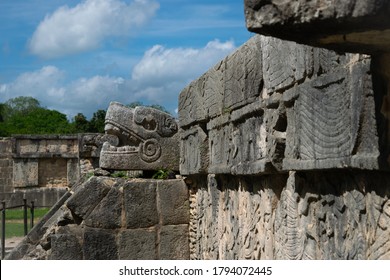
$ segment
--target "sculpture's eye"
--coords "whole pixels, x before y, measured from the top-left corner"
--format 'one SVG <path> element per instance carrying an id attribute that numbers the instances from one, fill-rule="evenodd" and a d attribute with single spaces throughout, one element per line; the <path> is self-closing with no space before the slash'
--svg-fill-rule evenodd
<path id="1" fill-rule="evenodd" d="M 147 130 L 152 131 L 156 130 L 157 124 L 154 118 L 150 116 L 148 116 L 144 118 L 142 122 L 142 126 Z"/>

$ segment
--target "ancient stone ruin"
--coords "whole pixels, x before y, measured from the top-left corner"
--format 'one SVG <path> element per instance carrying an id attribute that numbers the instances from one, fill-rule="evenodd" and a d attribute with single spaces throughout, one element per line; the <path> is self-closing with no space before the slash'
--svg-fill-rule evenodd
<path id="1" fill-rule="evenodd" d="M 103 145 L 99 164 L 105 169 L 154 169 L 175 162 L 180 145 L 180 179 L 161 181 L 146 179 L 125 180 L 103 176 L 93 177 L 67 194 L 52 211 L 11 254 L 9 258 L 76 259 L 293 259 L 390 259 L 390 240 L 389 105 L 390 67 L 389 52 L 390 3 L 382 0 L 332 2 L 322 1 L 279 1 L 245 0 L 245 9 L 248 29 L 259 33 L 184 89 L 179 96 L 179 127 L 169 116 L 150 110 L 128 109 L 117 103 L 112 103 L 107 114 L 107 132 L 114 140 Z"/>
<path id="2" fill-rule="evenodd" d="M 105 130 L 107 134 L 116 136 L 116 140 L 114 146 L 108 142 L 103 145 L 100 158 L 100 167 L 108 169 L 121 170 L 149 170 L 168 169 L 174 171 L 178 171 L 179 167 L 179 154 L 177 153 L 178 141 L 178 124 L 176 120 L 168 114 L 153 108 L 140 106 L 133 109 L 127 107 L 116 102 L 112 102 L 107 111 L 105 123 Z"/>

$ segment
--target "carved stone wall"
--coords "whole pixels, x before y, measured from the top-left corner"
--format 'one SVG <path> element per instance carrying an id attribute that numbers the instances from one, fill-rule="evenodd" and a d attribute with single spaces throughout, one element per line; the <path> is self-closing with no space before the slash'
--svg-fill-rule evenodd
<path id="1" fill-rule="evenodd" d="M 389 201 L 390 189 L 387 97 L 389 76 L 384 61 L 361 54 L 339 54 L 330 50 L 312 47 L 270 37 L 255 36 L 235 52 L 216 65 L 180 93 L 179 114 L 181 145 L 181 174 L 186 175 L 190 190 L 190 259 L 390 259 Z"/>
<path id="2" fill-rule="evenodd" d="M 390 189 L 390 176 L 386 173 L 376 172 L 338 171 L 302 172 L 294 171 L 286 174 L 261 176 L 257 177 L 247 176 L 243 178 L 229 175 L 209 175 L 195 181 L 190 191 L 190 255 L 192 259 L 390 259 Z"/>

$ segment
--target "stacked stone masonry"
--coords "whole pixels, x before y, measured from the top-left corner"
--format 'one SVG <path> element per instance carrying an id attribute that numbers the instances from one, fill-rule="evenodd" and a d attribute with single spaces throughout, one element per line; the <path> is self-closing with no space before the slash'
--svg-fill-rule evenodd
<path id="1" fill-rule="evenodd" d="M 8 259 L 49 259 L 54 260 L 75 259 L 102 260 L 117 259 L 189 259 L 188 227 L 189 219 L 189 198 L 188 189 L 183 180 L 155 180 L 135 179 L 129 180 L 107 177 L 93 177 L 84 183 L 74 188 L 74 193 L 68 193 L 40 224 L 34 228 L 18 246 L 9 254 Z"/>
<path id="2" fill-rule="evenodd" d="M 256 35 L 234 53 L 223 60 L 182 91 L 179 100 L 179 111 L 181 155 L 180 170 L 190 186 L 190 259 L 390 259 L 390 238 L 388 205 L 390 188 L 388 170 L 389 166 L 388 115 L 387 109 L 388 77 L 382 60 L 362 54 L 339 54 L 331 50 L 317 48 L 275 38 Z"/>
<path id="3" fill-rule="evenodd" d="M 111 140 L 112 136 L 101 134 L 81 134 L 77 135 L 18 135 L 8 138 L 0 138 L 0 201 L 5 200 L 7 207 L 21 204 L 24 197 L 29 201 L 34 201 L 36 206 L 42 206 L 49 207 L 55 204 L 66 191 L 66 189 L 71 187 L 76 184 L 82 175 L 92 172 L 98 166 L 101 148 L 104 142 Z"/>

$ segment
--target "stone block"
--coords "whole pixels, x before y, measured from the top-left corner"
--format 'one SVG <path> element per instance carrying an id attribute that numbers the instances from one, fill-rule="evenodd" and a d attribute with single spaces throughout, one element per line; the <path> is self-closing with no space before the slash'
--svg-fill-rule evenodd
<path id="1" fill-rule="evenodd" d="M 119 188 L 114 186 L 110 190 L 107 194 L 97 205 L 92 211 L 91 214 L 86 217 L 85 222 L 86 225 L 91 227 L 98 228 L 113 229 L 121 227 L 122 207 L 122 193 Z"/>
<path id="2" fill-rule="evenodd" d="M 188 225 L 170 225 L 161 227 L 159 249 L 160 255 L 160 259 L 167 260 L 189 260 L 189 246 Z"/>
<path id="3" fill-rule="evenodd" d="M 123 186 L 124 198 L 124 204 L 126 224 L 126 228 L 145 228 L 153 226 L 159 223 L 159 218 L 157 209 L 156 192 L 157 184 L 157 180 L 141 180 L 135 179 L 128 182 Z"/>
<path id="4" fill-rule="evenodd" d="M 208 123 L 210 156 L 209 173 L 220 174 L 234 173 L 235 174 L 256 174 L 268 171 L 270 160 L 267 154 L 267 128 L 263 116 L 264 113 L 260 106 L 260 103 L 254 103 L 243 108 L 232 112 L 231 114 L 214 119 Z"/>
<path id="5" fill-rule="evenodd" d="M 92 177 L 85 183 L 79 187 L 66 203 L 67 207 L 71 210 L 73 214 L 80 218 L 85 219 L 107 194 L 115 183 L 115 179 L 104 177 Z"/>
<path id="6" fill-rule="evenodd" d="M 30 158 L 49 158 L 53 157 L 72 158 L 78 158 L 78 141 L 77 136 L 69 135 L 71 136 L 63 135 L 19 135 L 14 137 L 15 145 L 14 153 L 17 157 Z"/>
<path id="7" fill-rule="evenodd" d="M 156 229 L 152 228 L 150 229 L 133 229 L 122 231 L 119 236 L 119 259 L 124 260 L 153 260 L 157 259 L 156 251 L 157 235 Z"/>
<path id="8" fill-rule="evenodd" d="M 51 242 L 51 252 L 48 259 L 53 260 L 83 260 L 83 254 L 82 247 L 78 239 L 75 235 L 69 234 L 55 234 L 50 236 Z"/>
<path id="9" fill-rule="evenodd" d="M 375 119 L 375 107 L 370 70 L 370 60 L 363 56 L 355 55 L 351 60 L 347 67 L 340 67 L 332 73 L 327 74 L 308 81 L 289 90 L 284 93 L 287 113 L 287 127 L 285 159 L 282 167 L 287 170 L 343 168 L 380 169 L 380 164 L 379 160 L 380 152 L 377 129 Z"/>
<path id="10" fill-rule="evenodd" d="M 181 139 L 180 144 L 181 151 L 180 155 L 180 173 L 183 175 L 195 174 L 206 173 L 208 169 L 209 165 L 209 146 L 207 133 L 200 126 L 196 126 L 190 129 L 180 131 L 180 135 Z"/>
<path id="11" fill-rule="evenodd" d="M 117 260 L 119 257 L 118 253 L 118 249 L 116 241 L 116 234 L 113 230 L 97 229 L 86 227 L 83 238 L 83 251 L 85 260 Z"/>
<path id="12" fill-rule="evenodd" d="M 143 107 L 129 108 L 116 102 L 111 102 L 107 112 L 105 122 L 106 123 L 105 130 L 107 134 L 117 137 L 117 144 L 113 145 L 109 142 L 104 142 L 100 156 L 100 167 L 105 169 L 122 170 L 156 170 L 160 169 L 179 170 L 179 155 L 178 151 L 179 147 L 178 128 L 178 123 L 172 116 L 159 110 L 148 107 Z"/>
<path id="13" fill-rule="evenodd" d="M 236 108 L 244 106 L 252 102 L 261 94 L 263 87 L 261 47 L 259 36 L 255 36 L 249 40 L 233 53 L 217 64 L 199 78 L 191 83 L 180 93 L 179 102 L 179 120 L 181 128 L 185 128 L 195 124 L 204 123 L 215 117 L 219 116 Z"/>
<path id="14" fill-rule="evenodd" d="M 351 52 L 372 53 L 379 51 L 388 51 L 390 44 L 390 22 L 388 19 L 390 15 L 390 9 L 389 2 L 384 0 L 372 0 L 358 1 L 354 0 L 336 1 L 305 0 L 289 1 L 281 1 L 273 0 L 269 1 L 255 0 L 245 0 L 245 6 L 246 26 L 251 31 L 270 36 L 278 37 L 284 39 L 317 46 L 333 48 L 338 50 Z"/>
<path id="15" fill-rule="evenodd" d="M 67 186 L 71 187 L 77 183 L 80 177 L 80 172 L 79 159 L 68 159 L 67 162 L 67 169 L 66 167 L 67 173 Z"/>
<path id="16" fill-rule="evenodd" d="M 254 36 L 240 47 L 239 49 L 232 54 L 226 57 L 223 62 L 224 66 L 223 72 L 224 76 L 222 88 L 224 89 L 223 94 L 223 108 L 221 113 L 232 110 L 236 108 L 242 107 L 253 102 L 261 93 L 264 85 L 263 81 L 262 48 L 260 40 L 260 36 Z"/>
<path id="17" fill-rule="evenodd" d="M 39 170 L 38 174 L 39 178 L 38 179 L 40 187 L 68 187 L 67 159 L 63 158 L 38 158 L 39 166 Z"/>
<path id="18" fill-rule="evenodd" d="M 264 77 L 264 86 L 268 94 L 276 91 L 280 91 L 291 86 L 307 77 L 313 75 L 313 48 L 306 46 L 297 44 L 294 42 L 284 41 L 276 38 L 263 36 L 258 39 L 261 43 L 261 53 L 256 55 L 261 55 L 263 63 L 263 68 L 262 73 Z"/>
<path id="19" fill-rule="evenodd" d="M 37 160 L 29 159 L 16 159 L 14 160 L 13 171 L 13 183 L 14 187 L 30 187 L 37 186 L 39 185 L 38 178 L 38 162 Z"/>
<path id="20" fill-rule="evenodd" d="M 157 196 L 158 200 L 157 204 L 159 208 L 159 212 L 161 216 L 161 225 L 166 225 L 189 224 L 189 194 L 187 185 L 185 184 L 183 180 L 176 179 L 174 180 L 162 180 L 158 182 L 157 189 Z"/>

